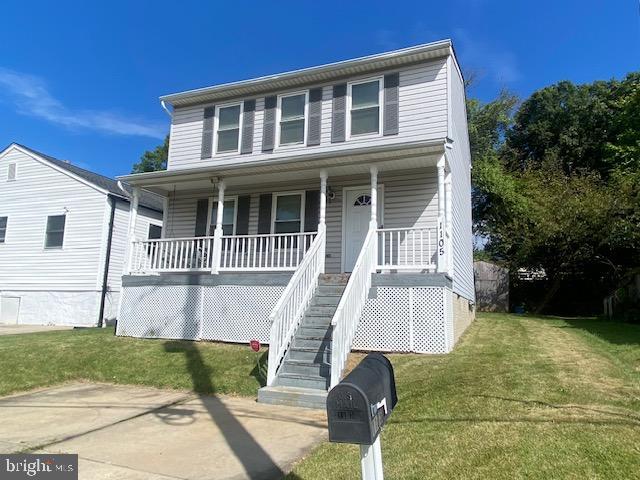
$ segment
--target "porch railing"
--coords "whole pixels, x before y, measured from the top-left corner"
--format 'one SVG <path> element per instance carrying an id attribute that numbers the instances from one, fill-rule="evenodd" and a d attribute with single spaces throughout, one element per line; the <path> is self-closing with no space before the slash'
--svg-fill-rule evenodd
<path id="1" fill-rule="evenodd" d="M 372 281 L 372 274 L 376 271 L 377 259 L 377 232 L 372 227 L 369 231 L 332 320 L 331 383 L 331 389 L 338 383 L 349 354 L 363 308 L 366 302 Z"/>
<path id="2" fill-rule="evenodd" d="M 220 240 L 219 260 L 215 254 L 215 237 L 178 238 L 136 241 L 131 243 L 129 274 L 146 274 L 150 273 L 211 271 L 217 266 L 219 271 L 294 271 L 300 264 L 309 250 L 317 233 L 312 231 L 307 233 L 222 236 Z"/>
<path id="3" fill-rule="evenodd" d="M 278 369 L 291 342 L 306 309 L 312 299 L 318 284 L 318 277 L 323 272 L 325 259 L 325 238 L 326 234 L 324 229 L 320 229 L 302 261 L 293 275 L 270 315 L 271 328 L 269 342 L 269 351 L 267 381 L 268 386 L 273 385 Z"/>
<path id="4" fill-rule="evenodd" d="M 386 228 L 377 230 L 379 246 L 378 270 L 435 270 L 437 266 L 436 260 L 438 236 L 436 228 Z"/>

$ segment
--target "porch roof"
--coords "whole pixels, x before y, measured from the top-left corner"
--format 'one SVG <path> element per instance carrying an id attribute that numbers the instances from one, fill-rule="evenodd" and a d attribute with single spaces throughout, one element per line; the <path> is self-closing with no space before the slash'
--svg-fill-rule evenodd
<path id="1" fill-rule="evenodd" d="M 329 177 L 364 174 L 368 174 L 371 166 L 376 166 L 380 172 L 435 166 L 438 159 L 445 149 L 446 139 L 441 140 L 413 142 L 399 145 L 367 147 L 351 151 L 347 154 L 338 154 L 331 152 L 312 155 L 306 154 L 268 160 L 254 160 L 248 158 L 230 163 L 191 168 L 142 173 L 116 177 L 119 179 L 162 195 L 174 191 L 210 188 L 220 180 L 224 180 L 227 186 L 257 184 L 284 180 L 293 181 L 319 177 L 319 170 L 326 170 Z"/>

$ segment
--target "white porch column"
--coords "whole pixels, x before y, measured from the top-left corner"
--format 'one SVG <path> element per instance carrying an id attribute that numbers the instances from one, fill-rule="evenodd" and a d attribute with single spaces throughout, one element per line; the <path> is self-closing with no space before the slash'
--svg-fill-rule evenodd
<path id="1" fill-rule="evenodd" d="M 222 227 L 224 204 L 224 197 L 226 185 L 224 181 L 220 180 L 218 184 L 217 206 L 216 211 L 216 225 L 214 233 L 212 269 L 212 274 L 217 274 L 220 265 L 222 250 L 222 233 L 223 235 Z"/>
<path id="2" fill-rule="evenodd" d="M 378 226 L 377 221 L 377 194 L 378 172 L 378 168 L 374 166 L 370 167 L 371 183 L 371 212 L 370 229 L 377 229 Z"/>
<path id="3" fill-rule="evenodd" d="M 169 198 L 170 197 L 167 196 L 163 197 L 163 214 L 162 221 L 163 221 L 161 233 L 161 238 L 167 238 L 168 223 L 169 223 L 168 219 L 169 215 Z"/>
<path id="4" fill-rule="evenodd" d="M 128 235 L 129 239 L 129 251 L 126 272 L 131 273 L 134 250 L 134 243 L 136 240 L 135 232 L 137 223 L 137 219 L 139 202 L 140 191 L 139 187 L 134 187 L 132 193 L 132 198 L 130 206 L 129 217 Z"/>
<path id="5" fill-rule="evenodd" d="M 437 236 L 437 272 L 446 272 L 446 238 L 445 231 L 446 227 L 445 222 L 446 211 L 445 204 L 445 158 L 443 154 L 437 164 L 438 190 L 438 213 Z"/>
<path id="6" fill-rule="evenodd" d="M 447 171 L 445 177 L 445 219 L 446 237 L 445 248 L 447 249 L 446 254 L 446 269 L 450 276 L 453 274 L 452 247 L 452 176 L 451 171 Z"/>
<path id="7" fill-rule="evenodd" d="M 326 211 L 327 197 L 326 199 L 327 191 L 327 180 L 328 176 L 326 170 L 320 170 L 320 177 L 321 183 L 320 188 L 320 209 L 319 216 L 318 235 L 325 234 L 325 238 L 321 247 L 321 251 L 320 255 L 323 260 L 320 269 L 320 273 L 325 273 L 326 249 Z"/>

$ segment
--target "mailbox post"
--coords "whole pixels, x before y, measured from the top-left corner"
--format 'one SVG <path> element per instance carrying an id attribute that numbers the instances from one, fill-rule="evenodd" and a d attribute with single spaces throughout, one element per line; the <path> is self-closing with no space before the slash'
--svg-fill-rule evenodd
<path id="1" fill-rule="evenodd" d="M 327 410 L 329 433 L 330 442 L 360 444 L 362 479 L 367 480 L 383 480 L 383 474 L 381 448 L 379 434 L 397 403 L 397 398 L 393 368 L 390 361 L 381 353 L 371 353 L 348 375 L 329 392 L 327 399 Z"/>

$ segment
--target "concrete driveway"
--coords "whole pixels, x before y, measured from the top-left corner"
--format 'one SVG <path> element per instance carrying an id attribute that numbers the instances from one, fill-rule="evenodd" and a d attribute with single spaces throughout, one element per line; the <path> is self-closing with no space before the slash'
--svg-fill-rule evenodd
<path id="1" fill-rule="evenodd" d="M 61 330 L 69 330 L 74 328 L 70 326 L 50 326 L 30 325 L 0 324 L 0 335 L 7 335 L 27 333 L 31 333 L 48 331 Z"/>
<path id="2" fill-rule="evenodd" d="M 258 404 L 252 399 L 221 396 L 213 397 L 147 388 L 87 383 L 74 383 L 30 393 L 0 398 L 0 451 L 4 453 L 20 451 L 59 453 L 75 453 L 79 455 L 79 478 L 92 480 L 121 479 L 135 480 L 281 478 L 297 460 L 326 437 L 326 418 L 322 411 Z"/>

